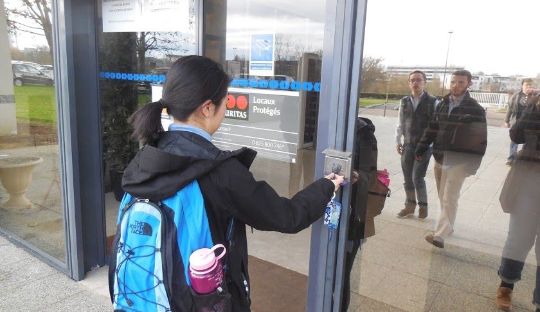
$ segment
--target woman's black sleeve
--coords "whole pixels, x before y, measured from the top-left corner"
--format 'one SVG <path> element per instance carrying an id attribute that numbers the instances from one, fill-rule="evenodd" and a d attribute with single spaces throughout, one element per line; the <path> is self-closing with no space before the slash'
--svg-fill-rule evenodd
<path id="1" fill-rule="evenodd" d="M 231 209 L 230 213 L 243 222 L 259 230 L 279 231 L 285 233 L 296 233 L 306 228 L 321 217 L 334 192 L 334 184 L 326 178 L 319 179 L 300 191 L 290 199 L 279 196 L 275 190 L 265 181 L 256 181 L 251 172 L 239 162 L 233 159 L 227 162 L 218 168 L 215 177 L 220 181 L 216 181 L 223 194 L 223 199 L 228 201 L 227 206 Z"/>

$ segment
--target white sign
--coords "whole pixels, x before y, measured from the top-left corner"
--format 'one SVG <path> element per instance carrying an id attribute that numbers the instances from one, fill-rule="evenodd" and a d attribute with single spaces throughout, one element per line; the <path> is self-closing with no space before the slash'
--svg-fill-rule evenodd
<path id="1" fill-rule="evenodd" d="M 275 34 L 251 34 L 250 56 L 249 71 L 249 75 L 258 76 L 274 76 L 274 66 Z"/>
<path id="2" fill-rule="evenodd" d="M 102 7 L 103 32 L 147 32 L 151 31 L 160 32 L 166 32 L 187 31 L 189 24 L 189 0 L 103 0 Z"/>

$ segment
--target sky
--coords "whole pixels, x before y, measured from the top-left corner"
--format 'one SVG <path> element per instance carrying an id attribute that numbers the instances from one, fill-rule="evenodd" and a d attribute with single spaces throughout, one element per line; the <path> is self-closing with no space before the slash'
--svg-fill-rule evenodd
<path id="1" fill-rule="evenodd" d="M 540 73 L 540 40 L 538 29 L 540 29 L 540 0 L 368 0 L 364 55 L 382 58 L 385 66 L 444 66 L 448 52 L 448 66 L 461 66 L 473 72 L 481 71 L 488 74 L 535 76 Z M 325 18 L 325 2 L 309 0 L 274 0 L 270 1 L 256 0 L 244 1 L 228 1 L 227 41 L 227 59 L 231 59 L 233 53 L 241 54 L 240 50 L 249 47 L 249 33 L 254 32 L 275 32 L 298 36 L 299 43 L 304 43 L 314 49 L 320 48 L 318 43 L 322 43 Z"/>
<path id="2" fill-rule="evenodd" d="M 537 76 L 540 72 L 540 0 L 368 0 L 364 55 L 383 58 L 384 66 L 444 66 L 448 49 L 448 66 L 462 66 L 474 72 L 482 71 L 487 74 Z M 325 0 L 249 0 L 228 0 L 227 41 L 227 59 L 231 59 L 234 53 L 240 54 L 242 49 L 247 52 L 249 44 L 249 34 L 255 32 L 273 32 L 287 34 L 308 51 L 314 51 L 321 48 L 325 18 Z M 18 38 L 18 45 L 22 48 L 37 44 L 46 45 L 45 37 L 20 34 Z M 14 3 L 21 0 L 7 0 L 5 4 Z"/>
<path id="3" fill-rule="evenodd" d="M 448 65 L 462 66 L 474 72 L 481 71 L 487 74 L 536 76 L 540 71 L 540 0 L 534 0 L 419 0 L 368 0 L 364 55 L 374 57 L 382 57 L 386 66 L 400 65 L 405 66 L 444 66 L 448 49 Z"/>

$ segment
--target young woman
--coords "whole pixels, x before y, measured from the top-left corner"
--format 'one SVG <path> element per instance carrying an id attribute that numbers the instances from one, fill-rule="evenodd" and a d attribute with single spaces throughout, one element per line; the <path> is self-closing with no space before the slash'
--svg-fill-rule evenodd
<path id="1" fill-rule="evenodd" d="M 523 149 L 519 151 L 501 193 L 501 204 L 504 211 L 510 213 L 510 221 L 507 239 L 503 250 L 501 262 L 498 273 L 501 279 L 501 284 L 497 290 L 496 303 L 499 308 L 509 312 L 511 308 L 511 300 L 514 284 L 520 280 L 525 260 L 531 249 L 535 246 L 537 264 L 536 273 L 536 287 L 533 294 L 533 302 L 536 306 L 536 311 L 540 312 L 540 194 L 537 189 L 540 184 L 540 97 L 534 97 L 520 118 L 510 129 L 510 136 L 513 142 L 523 144 Z"/>
<path id="2" fill-rule="evenodd" d="M 148 104 L 133 114 L 131 119 L 134 129 L 133 137 L 142 141 L 145 145 L 129 165 L 123 177 L 123 189 L 133 196 L 155 200 L 162 200 L 171 196 L 188 183 L 197 180 L 202 194 L 213 243 L 227 245 L 227 234 L 231 218 L 235 219 L 232 236 L 234 243 L 229 248 L 224 262 L 227 268 L 225 275 L 228 290 L 232 296 L 232 311 L 250 311 L 248 256 L 245 225 L 261 230 L 295 233 L 307 227 L 322 216 L 328 202 L 343 181 L 343 177 L 332 174 L 316 181 L 290 199 L 280 197 L 265 181 L 256 181 L 248 169 L 255 156 L 255 151 L 245 148 L 234 151 L 222 151 L 212 144 L 212 135 L 219 127 L 225 115 L 229 78 L 219 65 L 208 58 L 200 56 L 186 56 L 176 61 L 169 70 L 160 101 Z M 175 120 L 165 133 L 161 127 L 160 115 L 164 107 Z"/>

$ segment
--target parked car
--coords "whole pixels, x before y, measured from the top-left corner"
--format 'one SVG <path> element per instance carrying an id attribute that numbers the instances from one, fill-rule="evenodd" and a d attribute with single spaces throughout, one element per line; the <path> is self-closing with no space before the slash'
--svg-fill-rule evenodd
<path id="1" fill-rule="evenodd" d="M 12 61 L 13 79 L 13 83 L 17 86 L 21 86 L 25 84 L 52 85 L 54 83 L 53 79 L 49 77 L 33 63 L 28 62 L 16 61 Z"/>
<path id="2" fill-rule="evenodd" d="M 39 65 L 39 69 L 48 77 L 54 80 L 54 75 L 53 66 L 51 65 Z"/>

